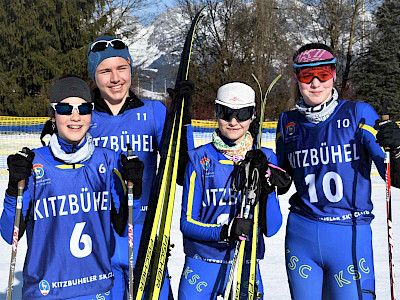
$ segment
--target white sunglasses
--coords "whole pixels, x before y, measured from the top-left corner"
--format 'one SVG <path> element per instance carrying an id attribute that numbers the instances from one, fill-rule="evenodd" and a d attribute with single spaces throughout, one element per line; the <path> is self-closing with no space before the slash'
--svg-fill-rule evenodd
<path id="1" fill-rule="evenodd" d="M 60 103 L 50 103 L 50 106 L 60 115 L 72 115 L 74 109 L 81 115 L 86 115 L 91 114 L 95 104 L 91 103 L 72 104 L 68 103 L 62 102 Z"/>

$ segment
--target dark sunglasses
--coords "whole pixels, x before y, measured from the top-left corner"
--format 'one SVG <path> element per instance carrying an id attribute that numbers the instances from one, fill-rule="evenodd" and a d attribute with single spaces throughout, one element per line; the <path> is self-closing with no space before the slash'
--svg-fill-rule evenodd
<path id="1" fill-rule="evenodd" d="M 113 47 L 115 49 L 119 50 L 123 49 L 128 48 L 127 46 L 122 40 L 118 39 L 113 39 L 115 40 L 105 41 L 107 40 L 102 40 L 95 42 L 91 45 L 89 53 L 92 52 L 98 52 L 106 50 L 108 47 L 109 46 Z"/>
<path id="2" fill-rule="evenodd" d="M 91 114 L 94 106 L 93 103 L 69 104 L 71 103 L 50 103 L 51 107 L 60 115 L 72 115 L 74 109 L 76 109 L 79 114 L 82 115 L 86 115 Z"/>
<path id="3" fill-rule="evenodd" d="M 240 109 L 232 109 L 226 106 L 221 105 L 217 104 L 216 107 L 216 116 L 220 119 L 224 120 L 228 122 L 232 120 L 235 117 L 237 121 L 242 122 L 251 119 L 254 113 L 254 107 L 252 106 L 245 107 Z"/>

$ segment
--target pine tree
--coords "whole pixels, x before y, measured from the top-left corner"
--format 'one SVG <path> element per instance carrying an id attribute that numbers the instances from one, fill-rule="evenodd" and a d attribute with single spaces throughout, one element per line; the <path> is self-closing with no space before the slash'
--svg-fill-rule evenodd
<path id="1" fill-rule="evenodd" d="M 48 104 L 45 100 L 49 85 L 54 77 L 69 73 L 85 77 L 86 73 L 87 45 L 97 35 L 95 31 L 96 25 L 93 15 L 96 5 L 100 1 L 92 0 L 88 1 L 78 0 L 5 0 L 0 2 L 0 56 L 0 114 L 5 115 L 34 116 L 47 115 Z"/>
<path id="2" fill-rule="evenodd" d="M 367 53 L 358 63 L 354 81 L 357 87 L 357 93 L 364 100 L 372 105 L 381 114 L 389 112 L 392 119 L 400 120 L 400 86 L 399 82 L 400 74 L 400 0 L 385 0 L 378 9 L 375 15 L 377 24 L 376 33 L 368 47 Z"/>

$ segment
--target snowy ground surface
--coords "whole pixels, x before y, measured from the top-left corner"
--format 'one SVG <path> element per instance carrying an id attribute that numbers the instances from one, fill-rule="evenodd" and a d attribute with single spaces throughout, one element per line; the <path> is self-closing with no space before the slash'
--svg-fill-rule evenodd
<path id="1" fill-rule="evenodd" d="M 288 193 L 280 198 L 281 207 L 284 218 L 284 223 L 280 231 L 273 237 L 266 240 L 267 251 L 264 259 L 260 264 L 264 286 L 265 295 L 264 299 L 284 300 L 290 298 L 286 277 L 284 258 L 284 241 L 286 217 L 288 212 L 288 196 L 294 192 L 292 188 Z M 387 235 L 385 195 L 385 187 L 382 180 L 376 176 L 373 176 L 373 191 L 372 196 L 375 207 L 374 209 L 375 219 L 372 223 L 374 246 L 375 271 L 376 279 L 376 291 L 377 299 L 390 299 Z M 182 244 L 182 237 L 179 226 L 181 195 L 181 188 L 178 188 L 174 211 L 171 241 L 176 245 L 172 250 L 172 255 L 169 261 L 169 270 L 171 277 L 172 287 L 175 297 L 177 294 L 180 276 L 182 270 L 184 259 Z M 394 240 L 394 253 L 396 274 L 400 275 L 400 219 L 398 218 L 400 209 L 400 191 L 393 188 L 392 195 L 393 202 Z M 6 291 L 8 280 L 9 267 L 11 251 L 11 246 L 6 243 L 0 237 L 0 299 L 6 299 Z M 16 274 L 14 288 L 13 299 L 21 299 L 22 268 L 26 249 L 26 241 L 24 237 L 19 244 L 18 251 Z M 0 208 L 2 211 L 3 203 L 3 197 L 6 186 L 6 181 L 0 182 Z M 400 294 L 399 288 L 396 294 Z"/>

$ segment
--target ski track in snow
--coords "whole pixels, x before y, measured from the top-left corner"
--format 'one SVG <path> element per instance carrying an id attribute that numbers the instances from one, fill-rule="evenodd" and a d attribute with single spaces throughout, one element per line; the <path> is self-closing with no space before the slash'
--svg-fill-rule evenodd
<path id="1" fill-rule="evenodd" d="M 294 191 L 293 187 L 288 193 L 280 197 L 280 203 L 283 216 L 283 225 L 279 232 L 273 237 L 266 239 L 266 251 L 264 260 L 260 261 L 260 266 L 264 287 L 265 294 L 264 299 L 285 300 L 290 298 L 286 275 L 284 257 L 284 240 L 286 219 L 288 211 L 288 198 Z M 374 207 L 375 218 L 372 223 L 374 252 L 376 285 L 376 293 L 377 299 L 390 299 L 388 252 L 385 193 L 385 186 L 382 180 L 377 176 L 373 176 L 372 181 L 373 181 L 372 196 Z M 176 300 L 181 272 L 183 267 L 184 259 L 182 240 L 182 235 L 179 229 L 180 209 L 182 188 L 178 186 L 173 218 L 171 237 L 171 241 L 175 246 L 172 250 L 168 265 L 169 273 L 171 276 L 172 289 Z M 398 278 L 400 272 L 399 268 L 400 262 L 400 220 L 398 219 L 400 207 L 400 191 L 393 187 L 392 194 L 393 221 L 395 272 Z M 0 238 L 0 299 L 6 299 L 6 292 L 8 281 L 11 252 L 11 247 Z M 26 250 L 26 241 L 24 236 L 18 246 L 17 263 L 14 284 L 13 299 L 21 299 L 22 279 L 22 272 L 23 262 Z M 0 182 L 0 208 L 2 212 L 3 204 L 4 192 L 8 184 L 4 180 Z M 397 295 L 400 291 L 397 287 Z"/>

